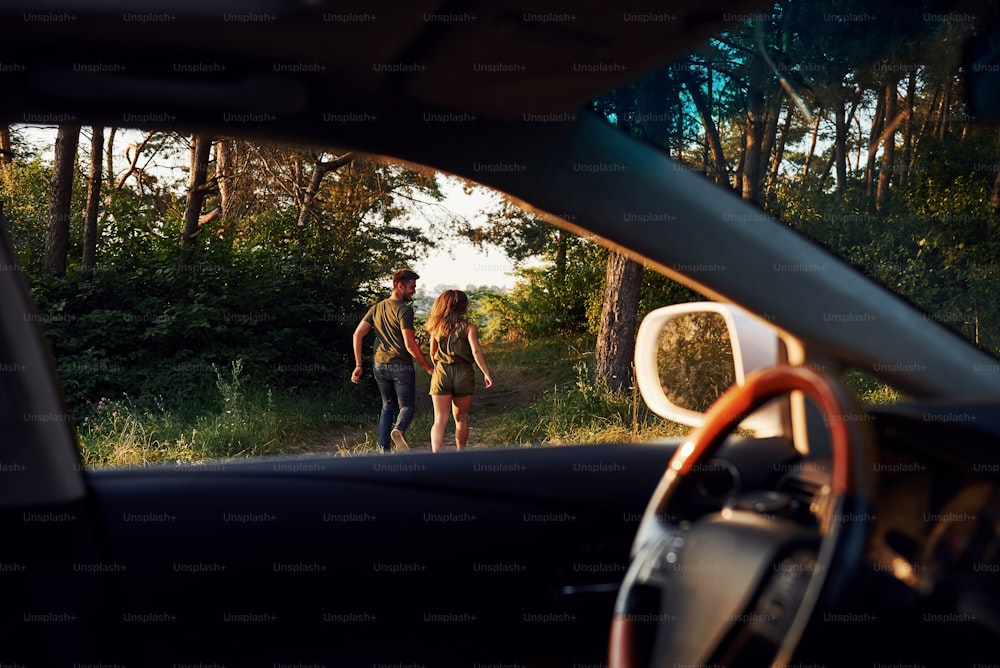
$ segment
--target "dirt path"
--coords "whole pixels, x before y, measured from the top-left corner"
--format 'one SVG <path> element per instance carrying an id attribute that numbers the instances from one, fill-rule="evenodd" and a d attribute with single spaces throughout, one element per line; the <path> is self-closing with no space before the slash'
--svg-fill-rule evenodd
<path id="1" fill-rule="evenodd" d="M 482 386 L 482 376 L 477 372 L 477 387 L 470 412 L 470 443 L 470 447 L 489 447 L 480 444 L 483 439 L 477 439 L 477 432 L 489 434 L 498 422 L 507 418 L 514 412 L 529 406 L 545 393 L 572 374 L 572 363 L 553 355 L 543 366 L 534 361 L 525 364 L 519 363 L 517 350 L 513 354 L 500 350 L 492 351 L 486 350 L 487 360 L 494 378 L 494 387 L 487 390 Z M 376 409 L 369 424 L 335 429 L 317 439 L 316 444 L 307 450 L 312 453 L 335 454 L 365 454 L 373 451 L 376 438 L 378 413 Z M 412 450 L 430 450 L 429 430 L 433 420 L 433 408 L 429 393 L 429 376 L 418 369 L 416 395 L 416 416 L 406 436 Z M 454 447 L 454 424 L 451 420 L 445 435 L 445 447 Z"/>
<path id="2" fill-rule="evenodd" d="M 378 413 L 373 413 L 371 425 L 332 429 L 307 448 L 308 454 L 350 455 L 371 453 L 376 439 Z M 489 446 L 475 444 L 477 428 L 476 424 L 499 419 L 509 410 L 524 406 L 526 392 L 514 389 L 485 391 L 480 388 L 480 394 L 474 397 L 471 409 L 470 434 L 470 448 Z M 412 450 L 430 450 L 429 428 L 433 420 L 433 406 L 428 394 L 416 396 L 416 418 L 407 433 L 407 440 Z M 453 420 L 446 431 L 445 447 L 453 447 L 454 426 Z"/>

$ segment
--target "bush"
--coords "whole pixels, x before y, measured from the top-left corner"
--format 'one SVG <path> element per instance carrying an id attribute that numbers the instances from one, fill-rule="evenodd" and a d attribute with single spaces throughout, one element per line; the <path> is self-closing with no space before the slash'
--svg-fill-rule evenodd
<path id="1" fill-rule="evenodd" d="M 52 345 L 71 409 L 76 414 L 102 397 L 126 393 L 142 405 L 155 396 L 206 400 L 217 388 L 213 367 L 241 360 L 240 372 L 259 384 L 283 390 L 314 387 L 341 388 L 347 373 L 350 335 L 362 309 L 335 276 L 312 275 L 295 264 L 261 252 L 232 255 L 222 252 L 206 253 L 202 261 L 179 272 L 180 251 L 158 253 L 141 266 L 113 265 L 95 275 L 93 281 L 41 277 L 32 285 L 40 322 Z"/>

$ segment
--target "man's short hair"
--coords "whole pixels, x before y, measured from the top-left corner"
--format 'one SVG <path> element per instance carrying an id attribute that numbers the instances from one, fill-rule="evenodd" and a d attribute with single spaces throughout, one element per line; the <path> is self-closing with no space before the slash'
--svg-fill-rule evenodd
<path id="1" fill-rule="evenodd" d="M 404 283 L 413 280 L 419 280 L 419 275 L 410 269 L 400 269 L 393 274 L 392 282 L 394 286 L 400 283 Z"/>

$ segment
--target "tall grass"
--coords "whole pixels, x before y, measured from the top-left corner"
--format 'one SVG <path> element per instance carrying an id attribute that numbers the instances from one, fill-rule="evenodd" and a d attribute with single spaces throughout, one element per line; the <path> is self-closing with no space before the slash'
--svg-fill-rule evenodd
<path id="1" fill-rule="evenodd" d="M 347 456 L 372 453 L 376 448 L 379 399 L 374 383 L 338 390 L 314 389 L 279 393 L 244 382 L 242 362 L 236 359 L 228 369 L 216 369 L 216 396 L 167 405 L 161 398 L 137 403 L 126 395 L 102 399 L 79 428 L 83 459 L 86 466 L 127 466 L 317 452 Z M 484 349 L 496 385 L 487 391 L 479 382 L 470 415 L 470 447 L 505 446 L 525 447 L 574 443 L 635 442 L 686 435 L 691 429 L 650 414 L 635 387 L 616 393 L 599 392 L 590 341 L 554 339 L 530 342 L 491 342 Z M 427 393 L 428 376 L 417 371 L 417 414 L 406 436 L 412 448 L 429 448 L 429 433 L 433 417 Z M 851 372 L 845 379 L 864 403 L 884 403 L 901 400 L 898 393 L 866 375 Z M 446 449 L 453 435 L 453 422 L 446 432 Z"/>
<path id="2" fill-rule="evenodd" d="M 572 365 L 573 377 L 544 391 L 532 402 L 516 409 L 493 427 L 489 434 L 495 442 L 534 445 L 557 445 L 571 443 L 630 442 L 683 435 L 689 431 L 687 427 L 664 420 L 650 413 L 635 390 L 607 393 L 600 391 L 591 361 L 581 360 Z"/>
<path id="3" fill-rule="evenodd" d="M 306 452 L 327 441 L 329 432 L 354 430 L 357 422 L 368 418 L 353 398 L 318 390 L 300 391 L 276 396 L 269 388 L 247 388 L 241 379 L 242 363 L 238 359 L 225 374 L 216 368 L 218 396 L 215 403 L 194 398 L 178 404 L 176 408 L 167 408 L 162 397 L 156 397 L 151 404 L 137 402 L 125 394 L 115 398 L 102 398 L 78 429 L 82 458 L 86 466 L 130 466 L 160 463 L 179 463 Z M 357 443 L 350 443 L 351 451 L 359 451 Z"/>

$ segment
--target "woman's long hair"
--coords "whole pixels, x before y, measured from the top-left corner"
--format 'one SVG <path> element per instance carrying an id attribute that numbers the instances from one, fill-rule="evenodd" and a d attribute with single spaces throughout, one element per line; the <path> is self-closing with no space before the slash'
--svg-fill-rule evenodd
<path id="1" fill-rule="evenodd" d="M 451 289 L 441 293 L 435 301 L 425 324 L 425 330 L 434 338 L 439 339 L 447 337 L 460 327 L 468 323 L 467 319 L 468 299 L 466 293 L 460 290 Z"/>

